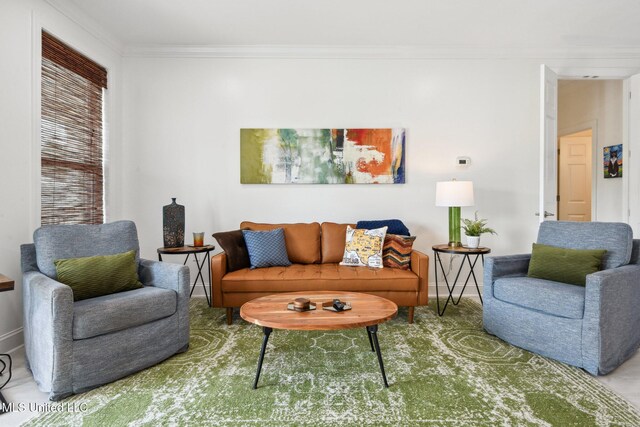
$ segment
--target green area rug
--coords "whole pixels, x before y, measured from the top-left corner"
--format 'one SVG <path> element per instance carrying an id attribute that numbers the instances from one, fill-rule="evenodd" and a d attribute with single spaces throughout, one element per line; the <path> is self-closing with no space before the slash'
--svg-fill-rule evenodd
<path id="1" fill-rule="evenodd" d="M 188 352 L 174 357 L 159 365 L 111 384 L 63 401 L 69 404 L 86 404 L 86 413 L 52 413 L 39 416 L 26 424 L 32 426 L 83 425 L 88 426 L 226 425 L 271 426 L 294 425 L 365 425 L 504 426 L 587 426 L 591 425 L 640 426 L 640 414 L 631 405 L 584 372 L 513 347 L 482 331 L 481 305 L 471 300 L 463 300 L 458 307 L 450 307 L 442 319 L 434 314 L 433 307 L 416 308 L 416 322 L 410 326 L 406 320 L 406 311 L 402 310 L 398 318 L 380 326 L 379 336 L 390 386 L 384 389 L 375 354 L 371 352 L 365 329 L 329 332 L 300 332 L 275 330 L 270 339 L 258 390 L 252 388 L 262 335 L 261 328 L 236 319 L 232 326 L 226 326 L 222 309 L 209 309 L 201 298 L 191 301 L 191 346 Z"/>

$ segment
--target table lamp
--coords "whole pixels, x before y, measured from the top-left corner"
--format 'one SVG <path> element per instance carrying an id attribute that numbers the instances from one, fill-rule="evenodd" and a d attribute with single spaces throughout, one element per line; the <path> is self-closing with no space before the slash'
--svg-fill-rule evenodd
<path id="1" fill-rule="evenodd" d="M 454 179 L 450 181 L 437 182 L 436 189 L 436 206 L 442 206 L 449 207 L 449 246 L 455 247 L 462 246 L 460 236 L 460 224 L 461 220 L 460 215 L 460 207 L 465 206 L 474 206 L 473 181 L 458 181 Z"/>

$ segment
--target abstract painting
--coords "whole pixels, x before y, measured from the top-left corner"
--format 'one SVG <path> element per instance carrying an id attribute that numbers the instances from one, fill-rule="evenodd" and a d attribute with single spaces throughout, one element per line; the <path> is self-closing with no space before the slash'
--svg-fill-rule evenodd
<path id="1" fill-rule="evenodd" d="M 400 184 L 405 183 L 405 130 L 401 128 L 386 129 L 241 129 L 241 183 L 246 184 L 362 184 L 383 183 Z"/>
<path id="2" fill-rule="evenodd" d="M 622 148 L 622 144 L 604 147 L 603 152 L 604 174 L 604 178 L 621 178 L 623 171 Z"/>

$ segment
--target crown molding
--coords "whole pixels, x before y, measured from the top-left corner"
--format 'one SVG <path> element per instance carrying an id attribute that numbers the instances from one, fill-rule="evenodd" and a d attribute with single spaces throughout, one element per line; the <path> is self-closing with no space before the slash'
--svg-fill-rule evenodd
<path id="1" fill-rule="evenodd" d="M 522 48 L 514 47 L 492 48 L 461 46 L 428 47 L 422 46 L 308 46 L 286 45 L 277 46 L 259 45 L 126 45 L 122 56 L 129 57 L 190 58 L 235 58 L 330 59 L 613 59 L 640 60 L 640 48 L 612 48 L 608 49 L 598 48 Z"/>
<path id="2" fill-rule="evenodd" d="M 94 19 L 79 9 L 73 4 L 66 0 L 43 0 L 50 6 L 80 27 L 122 57 L 125 48 L 123 42 L 108 31 Z"/>

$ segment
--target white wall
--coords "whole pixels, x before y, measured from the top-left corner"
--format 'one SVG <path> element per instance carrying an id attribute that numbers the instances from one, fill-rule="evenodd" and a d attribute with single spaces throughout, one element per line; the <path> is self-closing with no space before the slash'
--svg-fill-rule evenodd
<path id="1" fill-rule="evenodd" d="M 402 218 L 417 237 L 416 246 L 431 255 L 431 245 L 448 241 L 447 209 L 434 206 L 435 182 L 453 178 L 474 180 L 477 206 L 463 209 L 463 217 L 472 216 L 476 208 L 500 236 L 483 235 L 483 242 L 499 254 L 527 251 L 537 232 L 538 163 L 539 61 L 298 59 L 124 58 L 124 130 L 126 150 L 125 165 L 124 213 L 138 223 L 143 256 L 155 257 L 155 249 L 162 244 L 162 206 L 175 197 L 186 206 L 186 232 L 205 230 L 209 241 L 211 232 L 236 229 L 242 220 L 273 222 L 341 221 L 352 222 L 361 219 Z M 407 131 L 407 183 L 403 185 L 240 185 L 239 180 L 239 129 L 246 127 L 405 127 Z M 455 158 L 463 154 L 472 158 L 472 166 L 466 170 L 456 167 Z"/>
<path id="2" fill-rule="evenodd" d="M 572 133 L 586 128 L 595 124 L 594 135 L 598 141 L 593 153 L 593 160 L 596 164 L 594 180 L 596 189 L 592 202 L 596 204 L 596 221 L 623 221 L 623 190 L 623 179 L 605 179 L 603 172 L 603 148 L 609 146 L 623 143 L 623 80 L 560 80 L 559 85 L 558 108 L 558 119 L 559 137 L 568 131 Z"/>
<path id="3" fill-rule="evenodd" d="M 4 0 L 0 6 L 0 142 L 0 272 L 14 279 L 17 283 L 14 291 L 0 293 L 0 352 L 4 352 L 21 344 L 22 312 L 20 256 L 20 244 L 32 241 L 32 233 L 39 224 L 40 195 L 39 190 L 39 137 L 37 133 L 39 116 L 39 78 L 40 50 L 39 35 L 41 26 L 108 68 L 109 75 L 108 110 L 110 141 L 110 154 L 120 158 L 120 117 L 116 112 L 121 110 L 118 92 L 121 63 L 120 55 L 106 46 L 79 26 L 40 0 Z M 118 198 L 120 173 L 115 164 L 107 178 L 112 217 L 117 217 L 121 211 Z"/>

